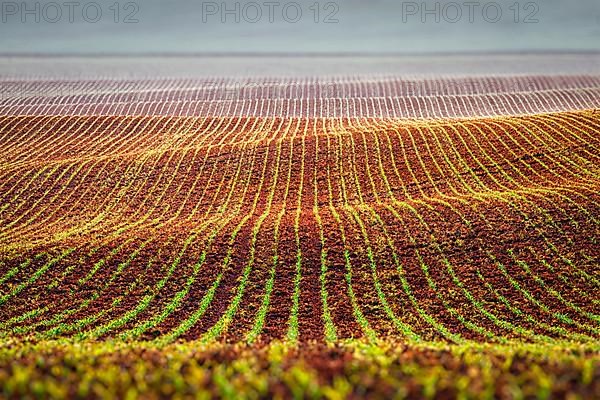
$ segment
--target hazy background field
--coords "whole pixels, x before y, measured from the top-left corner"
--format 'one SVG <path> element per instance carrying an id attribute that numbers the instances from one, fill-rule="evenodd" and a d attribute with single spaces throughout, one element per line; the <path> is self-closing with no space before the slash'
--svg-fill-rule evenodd
<path id="1" fill-rule="evenodd" d="M 356 0 L 318 1 L 319 14 L 315 21 L 314 1 L 297 1 L 303 15 L 296 19 L 294 7 L 288 10 L 288 21 L 283 15 L 283 9 L 290 1 L 275 1 L 272 23 L 262 0 L 256 2 L 261 8 L 262 15 L 253 22 L 244 17 L 255 19 L 256 11 L 250 7 L 243 11 L 249 1 L 239 1 L 239 22 L 235 21 L 236 15 L 230 14 L 222 21 L 221 8 L 235 9 L 235 0 L 212 2 L 218 8 L 215 15 L 203 14 L 203 1 L 123 0 L 118 1 L 119 15 L 115 15 L 114 0 L 95 0 L 95 7 L 87 10 L 89 20 L 96 19 L 95 11 L 98 7 L 103 13 L 96 23 L 88 22 L 83 17 L 83 7 L 90 2 L 83 0 L 74 11 L 73 22 L 69 20 L 68 9 L 58 0 L 62 14 L 58 19 L 55 8 L 42 9 L 47 1 L 39 3 L 39 11 L 24 16 L 23 9 L 35 10 L 35 1 L 3 2 L 0 29 L 0 53 L 92 54 L 105 53 L 131 54 L 154 53 L 313 53 L 351 52 L 370 53 L 424 53 L 480 51 L 585 50 L 600 50 L 600 0 L 577 0 L 571 1 L 547 0 L 532 2 L 525 0 L 516 3 L 521 12 L 515 20 L 515 0 L 500 0 L 493 2 L 502 12 L 502 18 L 494 24 L 495 8 L 489 8 L 486 19 L 482 8 L 491 1 L 479 0 L 471 23 L 464 1 L 456 1 L 463 15 L 457 19 L 456 8 L 445 6 L 449 1 L 439 1 L 439 23 L 434 15 L 428 15 L 424 24 L 421 14 L 409 15 L 403 1 L 393 0 L 360 1 Z M 412 3 L 419 8 L 435 9 L 435 1 Z M 10 10 L 11 4 L 17 6 L 18 11 Z"/>

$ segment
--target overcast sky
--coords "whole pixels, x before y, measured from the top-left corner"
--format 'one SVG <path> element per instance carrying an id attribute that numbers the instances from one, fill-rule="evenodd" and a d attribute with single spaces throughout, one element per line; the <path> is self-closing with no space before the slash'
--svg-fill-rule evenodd
<path id="1" fill-rule="evenodd" d="M 2 19 L 0 23 L 0 53 L 93 54 L 200 53 L 418 53 L 492 51 L 573 50 L 600 50 L 600 0 L 575 0 L 571 1 L 545 0 L 536 2 L 508 0 L 486 1 L 425 1 L 405 2 L 399 0 L 277 1 L 179 1 L 149 0 L 127 1 L 104 0 L 69 2 L 65 0 L 34 2 L 35 1 L 2 1 Z"/>

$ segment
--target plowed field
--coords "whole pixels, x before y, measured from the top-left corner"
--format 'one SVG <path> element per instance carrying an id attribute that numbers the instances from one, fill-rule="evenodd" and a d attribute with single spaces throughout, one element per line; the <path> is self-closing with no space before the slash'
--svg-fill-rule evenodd
<path id="1" fill-rule="evenodd" d="M 96 397 L 138 395 L 153 397 L 196 394 L 261 397 L 322 396 L 497 397 L 600 397 L 600 122 L 598 77 L 573 77 L 453 80 L 440 91 L 423 81 L 419 89 L 400 80 L 360 84 L 341 83 L 325 95 L 318 84 L 302 84 L 299 94 L 255 90 L 232 101 L 177 86 L 158 100 L 139 81 L 133 98 L 117 88 L 109 98 L 95 92 L 107 82 L 87 82 L 78 95 L 44 98 L 43 93 L 1 103 L 0 134 L 0 378 L 5 396 L 39 395 Z"/>

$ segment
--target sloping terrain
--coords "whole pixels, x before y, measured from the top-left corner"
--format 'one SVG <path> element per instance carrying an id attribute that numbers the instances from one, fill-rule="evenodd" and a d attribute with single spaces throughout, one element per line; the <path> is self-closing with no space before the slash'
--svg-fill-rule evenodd
<path id="1" fill-rule="evenodd" d="M 580 394 L 585 397 L 599 396 L 600 362 L 600 110 L 599 76 L 556 75 L 405 80 L 398 78 L 342 79 L 326 82 L 265 79 L 238 88 L 239 81 L 165 80 L 31 82 L 31 92 L 0 102 L 0 378 L 7 396 L 56 390 L 83 396 L 135 393 L 162 395 L 205 389 L 211 394 L 232 395 L 243 389 L 258 396 L 341 394 L 387 396 L 400 389 L 410 396 L 484 395 L 500 397 Z M 144 386 L 142 376 L 158 366 L 166 366 Z M 104 376 L 90 372 L 91 364 L 113 371 Z M 119 364 L 131 381 L 123 381 L 113 369 Z M 80 388 L 85 378 L 99 387 Z"/>

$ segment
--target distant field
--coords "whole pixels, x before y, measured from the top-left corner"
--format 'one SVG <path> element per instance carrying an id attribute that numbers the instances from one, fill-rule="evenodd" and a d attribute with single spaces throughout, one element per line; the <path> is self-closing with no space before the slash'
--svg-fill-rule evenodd
<path id="1" fill-rule="evenodd" d="M 11 84 L 22 92 L 0 102 L 0 378 L 4 395 L 154 396 L 199 394 L 235 397 L 243 390 L 250 397 L 391 397 L 538 397 L 600 397 L 600 109 L 600 76 L 584 74 L 404 80 L 399 77 L 310 80 L 268 79 L 249 82 L 182 79 L 32 81 L 26 91 L 21 80 L 2 83 L 7 94 Z"/>

